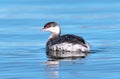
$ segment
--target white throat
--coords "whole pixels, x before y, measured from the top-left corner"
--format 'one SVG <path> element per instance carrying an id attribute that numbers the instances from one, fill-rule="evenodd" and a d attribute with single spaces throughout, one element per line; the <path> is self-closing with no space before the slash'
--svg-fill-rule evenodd
<path id="1" fill-rule="evenodd" d="M 60 34 L 60 30 L 61 31 L 59 26 L 54 26 L 56 27 L 52 27 L 48 29 L 51 33 L 58 34 Z"/>
<path id="2" fill-rule="evenodd" d="M 54 38 L 60 36 L 61 30 L 59 26 L 54 26 L 56 27 L 51 27 L 47 29 L 46 30 L 50 32 L 51 32 L 51 34 L 49 38 L 47 39 L 49 40 Z"/>

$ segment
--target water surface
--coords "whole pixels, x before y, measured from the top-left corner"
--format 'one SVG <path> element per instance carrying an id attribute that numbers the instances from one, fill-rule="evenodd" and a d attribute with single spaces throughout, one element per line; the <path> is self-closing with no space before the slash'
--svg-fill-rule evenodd
<path id="1" fill-rule="evenodd" d="M 25 0 L 27 1 L 21 0 L 2 0 L 4 1 L 0 1 L 0 79 L 81 79 L 118 79 L 120 78 L 119 73 L 120 75 L 120 52 L 119 54 L 120 48 L 119 50 L 120 44 L 120 34 L 119 36 L 120 30 L 120 1 L 118 0 L 102 0 L 98 1 L 94 0 L 74 0 L 76 1 L 70 0 L 63 0 L 59 1 L 51 0 L 53 1 L 45 0 Z M 49 33 L 44 33 L 39 31 L 44 25 L 44 24 L 49 21 L 55 21 L 60 25 L 62 30 L 62 34 L 72 33 L 73 34 L 84 37 L 85 40 L 89 42 L 92 48 L 91 52 L 92 52 L 90 55 L 85 58 L 81 58 L 72 60 L 70 59 L 54 61 L 49 61 L 49 59 L 46 55 L 45 44 L 49 35 Z"/>

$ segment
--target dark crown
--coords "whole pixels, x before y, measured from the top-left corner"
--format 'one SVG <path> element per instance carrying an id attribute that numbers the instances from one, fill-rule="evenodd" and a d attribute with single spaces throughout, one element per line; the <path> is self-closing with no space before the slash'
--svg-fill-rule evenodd
<path id="1" fill-rule="evenodd" d="M 55 22 L 49 22 L 45 24 L 44 27 L 45 28 L 54 27 L 58 24 Z"/>

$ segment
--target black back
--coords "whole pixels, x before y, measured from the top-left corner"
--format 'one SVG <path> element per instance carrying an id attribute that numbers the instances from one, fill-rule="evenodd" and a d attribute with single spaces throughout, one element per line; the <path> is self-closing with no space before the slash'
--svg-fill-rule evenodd
<path id="1" fill-rule="evenodd" d="M 47 42 L 47 46 L 49 46 L 57 44 L 66 42 L 76 44 L 80 44 L 84 45 L 85 43 L 84 39 L 81 37 L 71 34 L 65 34 L 67 35 L 63 35 L 50 40 L 50 41 Z"/>

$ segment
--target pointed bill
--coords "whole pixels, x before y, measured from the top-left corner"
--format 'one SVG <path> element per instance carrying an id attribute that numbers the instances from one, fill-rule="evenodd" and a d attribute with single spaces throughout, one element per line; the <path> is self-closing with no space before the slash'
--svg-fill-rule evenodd
<path id="1" fill-rule="evenodd" d="M 39 30 L 42 32 L 45 32 L 47 30 L 43 28 Z"/>

